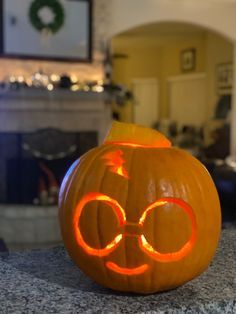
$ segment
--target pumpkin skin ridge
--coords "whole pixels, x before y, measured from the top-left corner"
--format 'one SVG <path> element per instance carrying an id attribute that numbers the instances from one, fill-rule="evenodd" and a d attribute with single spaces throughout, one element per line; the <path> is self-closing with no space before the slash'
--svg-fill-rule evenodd
<path id="1" fill-rule="evenodd" d="M 152 292 L 152 282 L 150 283 L 151 287 L 147 287 L 149 283 L 147 283 L 147 286 L 143 289 L 145 290 L 141 292 L 141 288 L 137 288 L 139 289 L 139 291 L 135 291 L 137 294 L 137 292 L 142 293 L 148 293 L 158 291 L 154 287 Z M 119 284 L 116 284 L 116 289 L 118 289 L 120 291 L 130 291 L 130 286 L 126 287 L 120 287 L 120 290 L 119 288 Z M 159 149 L 159 153 L 160 152 L 164 150 L 169 150 L 173 151 L 174 150 L 179 150 L 175 148 L 154 148 L 154 150 Z M 173 282 L 173 286 L 166 288 L 161 289 L 163 290 L 169 290 L 176 286 Z M 116 149 L 120 146 L 116 146 L 112 145 L 112 148 L 107 148 L 107 150 L 112 149 L 110 150 Z M 99 160 L 102 153 L 100 154 L 98 151 L 98 153 L 94 159 L 98 158 Z M 131 158 L 131 165 L 132 167 L 134 162 L 135 165 L 139 159 L 139 157 L 137 157 L 137 161 L 133 162 Z M 107 170 L 104 174 L 104 176 L 108 176 L 109 175 L 109 171 L 107 168 Z M 116 176 L 117 175 L 113 174 L 114 181 L 112 180 L 114 183 L 116 180 L 115 178 Z M 135 153 L 138 152 L 140 148 L 135 148 Z M 77 168 L 76 168 L 75 172 L 80 171 L 79 167 Z M 104 285 L 110 288 L 110 285 L 106 283 Z M 141 164 L 142 168 L 145 167 L 145 163 Z M 101 281 L 99 280 L 97 281 L 96 279 L 94 280 L 101 284 Z M 153 229 L 155 226 L 154 221 L 152 221 L 153 225 Z M 200 182 L 197 179 L 196 178 L 196 184 Z M 190 279 L 187 279 L 181 283 L 186 282 Z M 86 274 L 87 272 L 83 267 L 83 270 Z M 153 278 L 150 274 L 150 278 L 154 280 L 154 276 Z M 128 201 L 128 197 L 127 195 L 126 202 L 127 203 Z M 121 147 L 121 150 L 124 150 L 124 147 Z M 153 150 L 152 149 L 148 149 L 149 152 Z M 62 205 L 65 206 L 66 206 L 66 202 Z M 91 168 L 92 166 L 92 162 L 90 162 Z M 128 172 L 132 172 L 131 168 Z M 122 178 L 121 178 L 121 180 L 127 180 Z M 70 186 L 73 185 L 73 182 L 72 182 Z M 158 185 L 155 185 L 155 189 L 157 186 Z M 124 209 L 126 210 L 126 206 L 123 207 L 125 207 Z M 200 163 L 199 161 L 199 164 L 203 167 Z M 128 194 L 129 194 L 127 191 L 125 192 Z M 88 275 L 89 275 L 89 271 L 88 270 Z M 147 148 L 143 148 L 141 149 L 145 149 Z M 191 156 L 190 154 L 191 158 L 194 158 Z M 147 171 L 151 171 L 149 170 L 147 169 Z M 83 187 L 83 183 L 81 183 L 82 185 Z M 74 193 L 77 194 L 78 192 Z M 81 193 L 84 194 L 85 192 Z M 213 251 L 212 256 L 214 253 Z M 109 146 L 107 145 L 106 145 L 104 146 Z M 208 267 L 208 266 L 209 265 L 205 266 Z M 195 277 L 195 275 L 192 276 Z M 125 254 L 127 253 L 126 251 Z"/>
<path id="2" fill-rule="evenodd" d="M 131 150 L 131 155 L 130 159 L 132 160 L 128 173 L 133 173 L 133 170 L 135 162 L 134 163 L 136 156 L 137 158 L 137 150 L 138 152 L 140 148 L 146 149 L 149 147 L 143 146 L 136 146 L 138 147 L 133 147 L 135 148 Z M 127 292 L 130 292 L 135 291 L 136 287 L 134 286 L 137 284 L 132 281 L 132 277 L 127 276 L 127 279 L 129 283 L 127 290 Z M 151 271 L 150 260 L 149 262 L 148 268 L 145 272 L 144 275 L 150 278 L 151 276 Z M 130 191 L 130 184 L 128 185 L 127 196 L 125 206 L 126 209 L 127 207 L 128 198 Z M 134 252 L 137 251 L 140 255 L 141 253 L 143 254 L 138 245 L 137 243 L 137 247 L 136 247 Z M 148 282 L 146 283 L 145 281 L 145 286 L 143 290 L 144 291 L 146 291 L 148 286 Z M 138 266 L 145 263 L 145 261 L 141 262 L 137 262 L 136 265 Z M 128 260 L 127 251 L 126 249 L 125 251 L 125 257 L 126 261 Z M 138 242 L 138 239 L 134 239 L 132 240 Z M 127 245 L 128 241 L 126 241 L 126 247 L 129 246 Z M 123 146 L 124 145 L 118 145 L 121 146 L 121 150 Z M 136 220 L 135 223 L 138 223 L 138 220 Z M 114 145 L 114 143 L 110 144 L 113 145 Z"/>
<path id="3" fill-rule="evenodd" d="M 111 169 L 110 171 L 109 166 L 106 166 L 104 170 L 103 177 L 102 176 L 100 187 L 102 191 L 104 189 L 102 188 L 104 184 L 105 178 L 107 175 L 112 174 Z M 112 275 L 106 265 L 106 259 L 104 259 L 103 262 L 103 266 L 106 272 L 107 276 L 111 281 L 112 279 Z M 102 147 L 103 145 L 106 149 L 105 148 L 105 153 L 108 152 L 113 151 L 113 149 L 108 148 L 106 144 L 105 146 L 103 143 Z M 102 159 L 102 158 L 104 154 L 103 152 L 101 155 L 100 153 L 99 159 Z M 119 246 L 115 249 L 118 249 L 121 243 L 119 243 Z M 106 164 L 104 160 L 103 161 L 103 163 Z M 111 196 L 109 195 L 108 195 L 109 197 Z M 123 240 L 124 239 L 120 240 L 123 241 Z M 111 254 L 107 255 L 110 256 L 110 255 Z M 107 288 L 109 288 L 108 285 Z M 116 175 L 115 173 L 114 175 Z"/>
<path id="4" fill-rule="evenodd" d="M 154 269 L 154 264 L 155 264 L 154 260 L 149 258 L 150 261 L 149 262 L 150 266 L 145 275 L 147 276 L 147 280 L 145 282 L 145 290 L 143 291 L 147 291 L 149 286 L 152 286 L 152 278 L 153 280 L 152 271 L 153 267 Z M 136 160 L 138 157 L 138 152 L 140 152 L 136 149 L 135 148 L 133 155 L 134 153 L 134 158 L 136 157 Z M 154 220 L 152 220 L 152 228 L 154 231 Z M 163 149 L 163 147 L 155 147 L 155 149 Z M 156 185 L 155 188 L 155 197 L 154 197 L 155 199 L 157 194 L 156 191 Z M 140 253 L 141 252 L 143 252 L 145 254 L 141 249 L 139 246 Z M 135 159 L 133 160 L 135 161 L 131 164 L 136 164 Z M 144 149 L 146 149 L 146 147 L 141 147 Z M 133 289 L 134 292 L 135 288 L 135 286 Z M 146 157 L 149 158 L 149 157 L 150 156 Z M 144 228 L 143 231 L 144 233 Z M 148 163 L 148 160 L 147 161 Z"/>
<path id="5" fill-rule="evenodd" d="M 155 148 L 155 150 L 158 149 L 167 149 L 165 148 L 161 148 L 157 147 L 159 148 Z M 141 147 L 145 149 L 147 148 L 145 147 Z"/>
<path id="6" fill-rule="evenodd" d="M 209 246 L 210 246 L 210 242 L 208 240 L 207 243 L 205 243 L 206 246 L 204 251 L 203 254 L 203 255 L 208 256 L 210 250 L 208 250 Z M 206 270 L 209 266 L 210 265 L 210 261 L 211 261 L 214 255 L 214 253 L 212 253 L 208 259 L 209 259 L 209 263 L 202 268 L 202 272 Z M 199 186 L 199 189 L 202 189 L 202 187 L 199 182 L 198 180 L 195 180 L 197 185 Z M 219 242 L 220 236 L 220 229 L 219 231 L 217 243 Z M 219 218 L 219 224 L 221 224 L 221 215 Z M 205 167 L 205 171 L 209 174 L 210 177 L 210 175 L 207 169 Z M 197 260 L 196 262 L 196 268 L 198 265 Z M 206 212 L 204 213 L 205 215 L 205 219 L 206 217 Z M 218 199 L 218 200 L 220 204 L 219 197 Z M 211 233 L 209 229 L 208 231 L 210 233 Z M 216 246 L 215 251 L 217 247 L 218 246 Z M 198 163 L 198 160 L 197 161 Z M 218 198 L 218 195 L 217 196 Z M 207 222 L 207 219 L 206 220 Z"/>
<path id="7" fill-rule="evenodd" d="M 112 149 L 106 145 L 102 145 L 100 146 L 104 148 L 103 152 L 98 153 L 99 157 L 97 158 L 101 159 L 101 158 L 105 152 L 110 151 L 110 150 L 113 151 L 114 149 L 113 144 L 112 147 L 111 145 Z M 110 171 L 107 166 L 104 170 L 99 186 L 102 187 L 103 183 L 104 180 L 103 180 L 107 173 L 110 173 Z M 108 273 L 108 270 L 105 264 L 105 262 L 103 262 L 103 266 L 105 271 L 106 272 L 108 277 L 112 276 L 111 275 L 109 271 Z M 123 179 L 121 180 L 127 180 L 125 179 L 121 178 Z M 116 146 L 115 149 L 117 149 Z M 128 280 L 128 279 L 129 278 L 125 279 Z M 107 286 L 108 288 L 110 287 L 108 286 Z"/>
<path id="8" fill-rule="evenodd" d="M 97 220 L 96 218 L 97 224 L 97 228 L 96 228 L 99 240 L 99 245 L 98 247 L 102 248 L 101 242 L 100 235 L 101 237 L 102 233 L 100 230 L 100 227 L 98 223 L 99 212 L 100 212 L 99 208 L 99 204 L 97 204 L 96 208 L 96 212 Z M 103 274 L 105 274 L 106 278 L 109 279 L 110 279 L 110 275 L 104 262 L 105 261 L 102 261 L 103 269 Z M 101 175 L 99 186 L 101 187 L 105 176 L 107 171 L 110 171 L 106 168 L 105 167 L 102 175 L 102 177 Z M 102 154 L 103 155 L 107 150 L 107 147 L 103 145 L 102 144 L 103 148 L 102 146 L 103 151 L 101 153 L 99 152 L 98 151 L 97 156 L 98 154 L 100 159 Z M 89 169 L 92 165 L 92 161 L 88 170 L 89 172 Z M 95 149 L 96 151 L 96 148 Z"/>
<path id="9" fill-rule="evenodd" d="M 63 220 L 63 212 L 65 211 L 64 207 L 66 204 L 65 205 L 65 200 L 69 197 L 69 193 L 70 187 L 73 183 L 74 179 L 76 175 L 80 165 L 81 160 L 80 158 L 72 164 L 63 180 L 59 193 L 59 205 L 58 203 L 59 209 L 58 214 L 60 225 L 61 226 L 60 231 L 62 238 L 64 238 L 64 232 L 63 223 L 61 223 Z M 70 252 L 68 250 L 68 252 L 70 256 Z M 75 165 L 75 167 L 72 166 Z"/>
<path id="10" fill-rule="evenodd" d="M 126 290 L 128 291 L 132 291 L 133 290 L 132 285 L 132 281 L 130 280 L 130 276 L 126 275 L 123 275 L 123 279 L 125 279 L 127 283 L 127 287 L 130 287 Z M 126 266 L 122 266 L 127 264 L 127 262 L 126 249 L 124 249 L 124 262 L 119 264 L 119 266 L 124 267 Z M 112 144 L 114 143 L 108 145 L 110 146 L 109 150 L 113 151 L 115 148 L 115 150 L 119 149 L 117 144 Z M 125 199 L 126 201 L 124 204 L 124 208 L 126 208 L 127 201 L 127 196 L 129 193 L 129 183 L 127 188 L 126 195 Z M 131 150 L 129 158 L 132 161 L 135 151 Z M 131 167 L 129 168 L 128 169 L 126 165 L 126 167 L 128 174 L 131 172 L 132 164 L 134 163 L 130 163 Z M 125 236 L 124 239 L 121 241 L 124 241 L 124 247 L 127 247 L 127 241 L 125 240 Z M 126 179 L 120 178 L 122 179 L 120 180 L 128 180 Z M 111 261 L 112 261 L 112 258 L 108 260 Z M 124 164 L 127 165 L 127 163 Z M 139 266 L 139 265 L 140 264 L 136 265 Z M 107 144 L 106 146 L 108 146 Z M 120 276 L 119 274 L 118 276 Z"/>
<path id="11" fill-rule="evenodd" d="M 103 267 L 106 273 L 107 279 L 108 277 L 111 281 L 112 280 L 111 277 L 111 276 L 106 265 L 105 258 L 103 261 Z M 107 168 L 105 168 L 103 174 L 103 175 L 100 182 L 100 187 L 102 187 L 104 181 L 105 175 L 106 175 L 108 171 L 111 171 Z M 100 228 L 98 221 L 97 222 L 97 230 L 101 229 Z M 97 216 L 99 211 L 97 208 Z M 101 232 L 100 230 L 100 234 L 102 234 Z M 101 155 L 100 158 L 101 160 Z M 120 243 L 119 244 L 120 246 Z"/>
<path id="12" fill-rule="evenodd" d="M 99 245 L 100 249 L 102 247 L 101 243 L 102 241 L 101 239 L 102 233 L 100 229 L 99 222 L 98 224 L 98 219 L 100 216 L 99 201 L 96 207 L 96 217 L 97 215 L 96 223 L 96 228 L 99 241 Z M 103 262 L 103 272 L 104 272 L 106 277 L 109 278 L 109 275 L 105 266 Z M 105 175 L 106 169 L 104 169 L 103 174 L 101 177 L 100 182 L 99 186 L 100 185 L 101 186 L 103 179 Z"/>
<path id="13" fill-rule="evenodd" d="M 154 278 L 155 277 L 151 276 L 151 272 L 150 271 L 149 280 L 149 284 L 151 287 L 154 286 Z M 151 229 L 152 230 L 152 234 L 155 234 L 155 223 L 154 219 L 151 220 L 152 224 Z M 155 270 L 155 263 L 152 259 L 151 263 L 152 263 L 151 267 Z M 155 197 L 157 200 L 157 188 L 155 184 Z M 156 239 L 154 238 L 154 244 L 156 247 L 156 241 L 155 241 Z"/>
<path id="14" fill-rule="evenodd" d="M 178 274 L 176 271 L 176 274 L 172 276 L 171 280 L 169 280 L 169 284 L 172 288 L 173 287 L 180 285 L 177 283 L 176 285 L 176 282 L 183 271 L 184 269 L 186 272 L 186 258 L 183 258 L 183 264 L 181 268 L 180 267 Z M 175 147 L 172 147 L 172 149 L 176 152 L 174 153 L 180 154 L 181 158 L 182 156 L 182 151 Z M 187 179 L 189 176 L 189 171 L 186 171 L 186 169 L 182 169 L 182 173 L 186 175 L 185 176 Z M 187 195 L 189 194 L 188 189 L 187 190 L 185 186 L 184 188 L 186 189 L 182 192 L 183 195 Z M 174 186 L 173 190 L 176 190 L 176 187 Z M 187 282 L 188 280 L 184 281 Z M 193 209 L 192 209 L 193 211 L 195 210 Z M 192 157 L 191 154 L 190 156 Z M 198 236 L 197 234 L 196 236 Z"/>
<path id="15" fill-rule="evenodd" d="M 85 172 L 83 178 L 86 177 L 86 173 L 89 172 L 90 168 L 92 164 L 97 158 L 99 154 L 97 152 L 97 155 L 95 155 L 95 156 L 90 162 L 87 166 L 85 171 L 83 172 Z M 93 152 L 89 151 L 86 155 L 82 156 L 84 160 L 85 159 L 86 159 L 88 153 L 92 153 L 91 154 L 95 152 L 96 153 L 97 151 L 97 149 L 95 148 L 91 151 Z M 77 194 L 79 189 L 79 186 L 76 191 L 75 189 L 75 194 Z M 81 161 L 82 162 L 83 162 L 82 158 Z M 79 168 L 76 169 L 79 170 Z M 104 149 L 105 151 L 105 146 Z M 82 179 L 81 180 L 82 182 Z"/>
<path id="16" fill-rule="evenodd" d="M 200 167 L 201 165 L 201 168 L 204 168 L 205 172 L 207 172 L 207 173 L 210 179 L 209 173 L 208 173 L 205 168 L 205 167 L 202 166 L 200 162 L 195 158 L 193 157 L 189 154 L 188 153 L 178 149 L 174 148 L 171 149 L 175 149 L 174 150 L 187 155 L 188 156 L 192 159 L 194 158 L 196 162 L 197 162 Z M 211 181 L 213 184 L 212 178 Z M 217 199 L 218 197 L 216 193 Z M 207 265 L 206 267 L 208 267 Z M 216 192 L 216 189 L 215 190 Z"/>
<path id="17" fill-rule="evenodd" d="M 131 150 L 130 154 L 130 158 L 131 162 L 128 171 L 129 174 L 133 173 L 134 162 L 132 162 L 135 157 L 136 152 L 136 148 L 135 150 Z M 134 284 L 132 282 L 132 278 L 129 278 L 129 276 L 126 276 L 127 278 L 128 283 L 129 291 L 133 291 L 134 287 L 133 289 Z M 125 242 L 126 244 L 124 253 L 125 257 L 126 265 L 128 260 L 127 252 L 126 248 L 128 247 L 128 240 L 127 242 L 125 238 Z M 130 191 L 130 184 L 128 184 L 128 186 L 126 196 L 125 209 L 127 208 L 127 204 L 128 198 Z M 149 269 L 149 267 L 146 272 L 148 273 Z M 136 250 L 138 249 L 140 248 L 136 248 Z M 137 239 L 134 240 L 137 241 Z M 136 265 L 139 266 L 139 264 Z"/>
<path id="18" fill-rule="evenodd" d="M 216 188 L 210 175 L 208 171 L 204 165 L 197 159 L 193 156 L 187 152 L 183 150 L 176 148 L 176 149 L 189 158 L 194 159 L 199 168 L 203 168 L 207 174 L 210 179 L 212 183 L 212 187 L 215 191 L 215 196 L 218 200 L 219 205 L 220 203 Z M 221 229 L 219 228 L 215 249 L 210 256 L 209 258 L 208 256 L 209 261 L 210 262 L 203 267 L 201 267 L 199 274 L 200 274 L 204 272 L 209 266 L 212 259 L 215 253 L 220 237 Z M 200 192 L 202 189 L 202 185 L 201 185 L 199 180 L 197 180 L 196 176 L 193 175 L 191 176 L 194 180 L 195 182 L 199 187 Z M 209 250 L 207 249 L 210 245 L 209 240 L 202 255 L 206 255 L 205 256 L 209 255 Z M 221 212 L 219 212 L 219 218 L 218 223 L 220 227 L 221 224 Z M 200 265 L 200 261 L 201 256 L 199 256 L 198 261 L 198 263 L 196 263 L 196 269 L 199 263 Z M 204 221 L 207 221 L 206 216 L 206 211 L 204 211 L 205 217 Z M 192 279 L 195 278 L 198 274 L 194 274 L 196 275 L 193 275 Z M 206 179 L 205 175 L 202 179 L 206 180 Z M 211 234 L 210 230 L 208 230 L 209 234 Z"/>
<path id="19" fill-rule="evenodd" d="M 73 171 L 71 174 L 71 175 L 74 180 L 77 175 L 78 177 L 78 173 L 77 173 L 80 169 L 81 163 L 83 163 L 83 160 L 87 159 L 87 157 L 91 155 L 95 152 L 97 151 L 97 147 L 94 148 L 79 158 L 77 166 Z M 88 172 L 91 165 L 97 157 L 97 155 L 88 163 L 84 172 L 84 177 L 85 177 L 87 172 Z M 70 189 L 71 184 L 73 184 L 73 182 L 71 179 L 71 183 L 70 185 L 68 181 L 68 185 L 66 191 L 68 192 Z M 68 252 L 72 260 L 73 260 L 73 255 L 68 249 Z M 59 210 L 59 218 L 63 214 L 61 210 Z M 62 233 L 63 238 L 64 238 L 63 231 L 65 231 L 61 227 Z M 77 194 L 78 192 L 78 188 L 74 193 Z M 104 268 L 104 272 L 107 273 L 105 267 Z M 106 150 L 106 147 L 104 147 L 103 150 Z M 61 209 L 61 205 L 59 205 L 60 207 Z M 71 168 L 73 166 L 72 164 Z M 78 245 L 77 242 L 76 245 Z M 88 274 L 87 274 L 88 276 L 90 275 Z M 61 222 L 61 217 L 60 220 Z M 61 194 L 61 191 L 60 192 Z"/>
<path id="20" fill-rule="evenodd" d="M 221 221 L 221 212 L 219 212 L 219 217 L 218 223 L 219 227 L 217 240 L 216 243 L 214 252 L 211 253 L 210 257 L 208 257 L 209 261 L 209 263 L 207 264 L 198 271 L 193 277 L 194 278 L 204 272 L 209 266 L 212 259 L 214 255 L 220 238 L 221 228 L 220 229 Z M 188 152 L 184 151 L 183 150 L 183 154 L 187 155 L 186 156 L 194 158 L 196 163 L 198 164 L 198 167 L 204 168 L 205 171 L 208 175 L 212 182 L 213 183 L 213 181 L 208 171 L 205 166 L 201 164 L 199 160 L 189 154 Z M 210 245 L 209 241 L 206 245 L 205 249 L 202 255 L 198 257 L 198 261 L 204 254 L 205 256 L 209 255 L 209 251 L 208 248 Z M 202 186 L 198 180 L 197 180 L 196 176 L 191 176 L 195 179 L 194 181 L 199 187 L 200 192 L 202 190 Z M 213 184 L 212 187 L 213 188 L 215 189 L 215 195 L 218 200 L 218 201 L 220 205 L 220 202 L 215 185 Z M 204 221 L 208 221 L 206 216 L 206 212 L 204 209 L 205 219 Z M 202 180 L 206 180 L 206 176 L 205 178 L 202 178 Z M 198 266 L 199 262 L 197 263 L 196 261 L 196 266 Z M 210 227 L 211 226 L 208 226 L 208 230 Z"/>
<path id="21" fill-rule="evenodd" d="M 67 174 L 71 171 L 71 177 L 72 175 L 71 181 L 73 181 L 75 174 L 76 176 L 76 171 L 78 168 L 80 163 L 80 159 L 78 159 L 71 165 L 68 171 L 66 176 L 64 178 L 61 185 L 59 196 L 58 204 L 59 208 L 62 206 L 63 202 L 66 198 L 69 188 L 67 185 L 70 185 L 68 181 L 70 181 L 69 180 L 70 175 Z M 60 217 L 60 210 L 58 213 Z"/>
<path id="22" fill-rule="evenodd" d="M 123 259 L 123 263 L 120 263 L 119 266 L 124 267 L 126 266 L 122 266 L 127 264 L 127 262 L 126 250 L 125 248 L 124 250 Z M 123 278 L 126 282 L 126 284 L 129 288 L 131 285 L 130 280 L 129 281 L 130 276 L 126 275 L 123 275 Z M 108 151 L 120 150 L 118 149 L 116 145 L 112 143 L 109 147 Z M 126 194 L 124 198 L 125 198 L 124 207 L 123 207 L 125 210 L 126 206 L 127 196 L 129 193 L 129 185 L 128 183 Z M 132 157 L 134 153 L 132 150 L 129 154 L 129 159 L 132 159 Z M 125 235 L 124 238 L 121 240 L 124 242 L 124 246 L 126 249 L 127 244 L 126 245 Z M 129 174 L 131 169 L 132 164 L 131 162 L 129 169 L 126 168 L 128 174 Z M 129 180 L 130 179 L 122 178 L 120 179 L 127 183 Z M 112 257 L 107 260 L 113 262 Z M 112 274 L 113 273 L 110 269 L 109 272 L 107 269 L 108 273 Z M 130 287 L 128 290 L 128 291 L 132 291 L 132 289 Z M 110 170 L 107 169 L 108 173 Z M 104 146 L 108 146 L 107 144 Z M 113 174 L 114 176 L 117 174 Z M 106 265 L 105 261 L 104 264 Z M 116 248 L 119 249 L 119 248 L 120 247 Z M 118 276 L 120 276 L 119 273 Z M 126 158 L 127 160 L 127 155 Z M 121 242 L 120 244 L 122 244 Z M 138 264 L 137 266 L 139 266 Z M 124 165 L 125 167 L 125 164 Z M 102 188 L 102 185 L 101 186 Z"/>
<path id="23" fill-rule="evenodd" d="M 170 281 L 169 284 L 170 284 L 172 288 L 171 289 L 176 286 L 179 286 L 175 284 L 177 283 L 173 283 L 173 285 Z M 152 224 L 154 227 L 154 220 L 152 220 Z M 165 288 L 161 289 L 162 290 L 169 290 L 169 288 L 167 289 L 163 289 Z M 178 196 L 177 198 L 180 199 L 182 198 Z M 158 194 L 157 191 L 156 194 Z M 154 210 L 156 210 L 155 208 Z M 188 281 L 187 279 L 186 281 Z M 158 209 L 157 210 L 158 212 Z"/>
<path id="24" fill-rule="evenodd" d="M 207 173 L 209 178 L 210 178 L 212 183 L 213 183 L 212 187 L 215 191 L 216 198 L 218 199 L 218 203 L 220 204 L 220 200 L 218 195 L 217 190 L 212 179 L 210 174 L 209 173 L 207 169 L 204 165 L 202 165 L 200 161 L 194 157 L 193 157 L 198 165 L 199 167 L 203 167 L 204 168 L 206 173 Z M 220 210 L 218 219 L 218 223 L 221 227 L 222 218 L 221 215 L 221 211 Z M 202 187 L 199 181 L 197 180 L 195 180 L 196 184 L 199 186 L 199 190 L 202 190 Z M 221 233 L 221 229 L 219 229 L 218 235 L 218 239 L 217 243 L 219 242 Z M 186 154 L 186 155 L 190 155 L 192 157 L 190 154 L 184 151 L 182 152 Z M 209 254 L 207 249 L 206 251 L 205 249 L 205 253 L 208 254 Z M 212 254 L 210 261 L 213 258 L 214 254 Z M 211 230 L 209 230 L 209 233 L 211 233 Z M 207 268 L 209 265 L 206 267 Z M 193 177 L 194 179 L 194 176 Z M 202 179 L 203 181 L 203 178 Z M 206 216 L 206 213 L 205 214 Z M 208 244 L 209 246 L 209 243 Z M 210 265 L 210 262 L 209 263 Z"/>

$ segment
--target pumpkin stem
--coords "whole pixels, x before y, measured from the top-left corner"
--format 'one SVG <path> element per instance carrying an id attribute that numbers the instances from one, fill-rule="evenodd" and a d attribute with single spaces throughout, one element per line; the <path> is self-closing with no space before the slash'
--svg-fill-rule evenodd
<path id="1" fill-rule="evenodd" d="M 146 127 L 133 124 L 119 122 L 113 121 L 111 128 L 108 133 L 105 139 L 104 143 L 112 143 L 116 144 L 133 146 L 140 147 L 159 147 L 157 148 L 166 147 L 171 147 L 171 143 L 164 135 L 157 131 Z"/>

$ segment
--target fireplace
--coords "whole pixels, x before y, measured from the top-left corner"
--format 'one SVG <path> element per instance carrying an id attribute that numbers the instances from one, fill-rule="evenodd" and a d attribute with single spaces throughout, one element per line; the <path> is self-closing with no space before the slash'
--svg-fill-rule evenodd
<path id="1" fill-rule="evenodd" d="M 37 89 L 13 91 L 0 95 L 0 238 L 4 239 L 9 249 L 36 248 L 43 248 L 57 245 L 61 240 L 58 223 L 57 195 L 59 186 L 65 173 L 74 160 L 96 145 L 101 143 L 111 122 L 111 107 L 107 100 L 107 95 L 103 93 L 87 92 L 74 92 L 61 90 L 49 91 Z"/>
<path id="2" fill-rule="evenodd" d="M 27 204 L 39 204 L 39 192 L 45 188 L 50 189 L 50 185 L 54 185 L 57 189 L 65 173 L 70 164 L 82 154 L 91 148 L 102 142 L 108 127 L 111 122 L 111 110 L 106 93 L 86 92 L 81 92 L 75 93 L 71 91 L 57 90 L 51 92 L 34 88 L 26 90 L 11 91 L 0 95 L 0 203 Z"/>

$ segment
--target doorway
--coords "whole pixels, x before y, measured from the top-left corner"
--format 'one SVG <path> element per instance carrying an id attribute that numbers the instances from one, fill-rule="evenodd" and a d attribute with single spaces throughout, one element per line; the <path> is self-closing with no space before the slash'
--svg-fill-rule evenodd
<path id="1" fill-rule="evenodd" d="M 134 97 L 133 116 L 134 123 L 148 127 L 152 127 L 157 121 L 159 117 L 159 103 L 158 99 L 159 94 L 158 81 L 156 78 L 141 78 L 132 80 L 132 89 Z"/>
<path id="2" fill-rule="evenodd" d="M 207 118 L 207 109 L 206 86 L 206 75 L 203 73 L 199 73 L 197 74 L 187 75 L 183 75 L 172 77 L 168 79 L 168 93 L 169 113 L 169 119 L 176 122 L 181 129 L 184 125 L 190 125 L 200 127 L 206 122 Z"/>

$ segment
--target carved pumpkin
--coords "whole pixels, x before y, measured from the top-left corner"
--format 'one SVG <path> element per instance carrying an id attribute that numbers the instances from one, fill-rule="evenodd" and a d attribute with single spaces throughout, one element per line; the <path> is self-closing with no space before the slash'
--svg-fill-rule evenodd
<path id="1" fill-rule="evenodd" d="M 185 151 L 176 148 L 172 148 L 170 142 L 158 132 L 147 128 L 115 122 L 104 144 L 90 151 L 80 158 L 69 170 L 63 182 L 60 193 L 60 210 L 59 215 L 62 234 L 65 246 L 71 257 L 81 270 L 97 282 L 105 286 L 116 290 L 143 293 L 151 293 L 171 289 L 183 284 L 197 276 L 206 269 L 214 255 L 220 234 L 221 220 L 220 206 L 216 189 L 208 172 L 200 162 Z"/>

